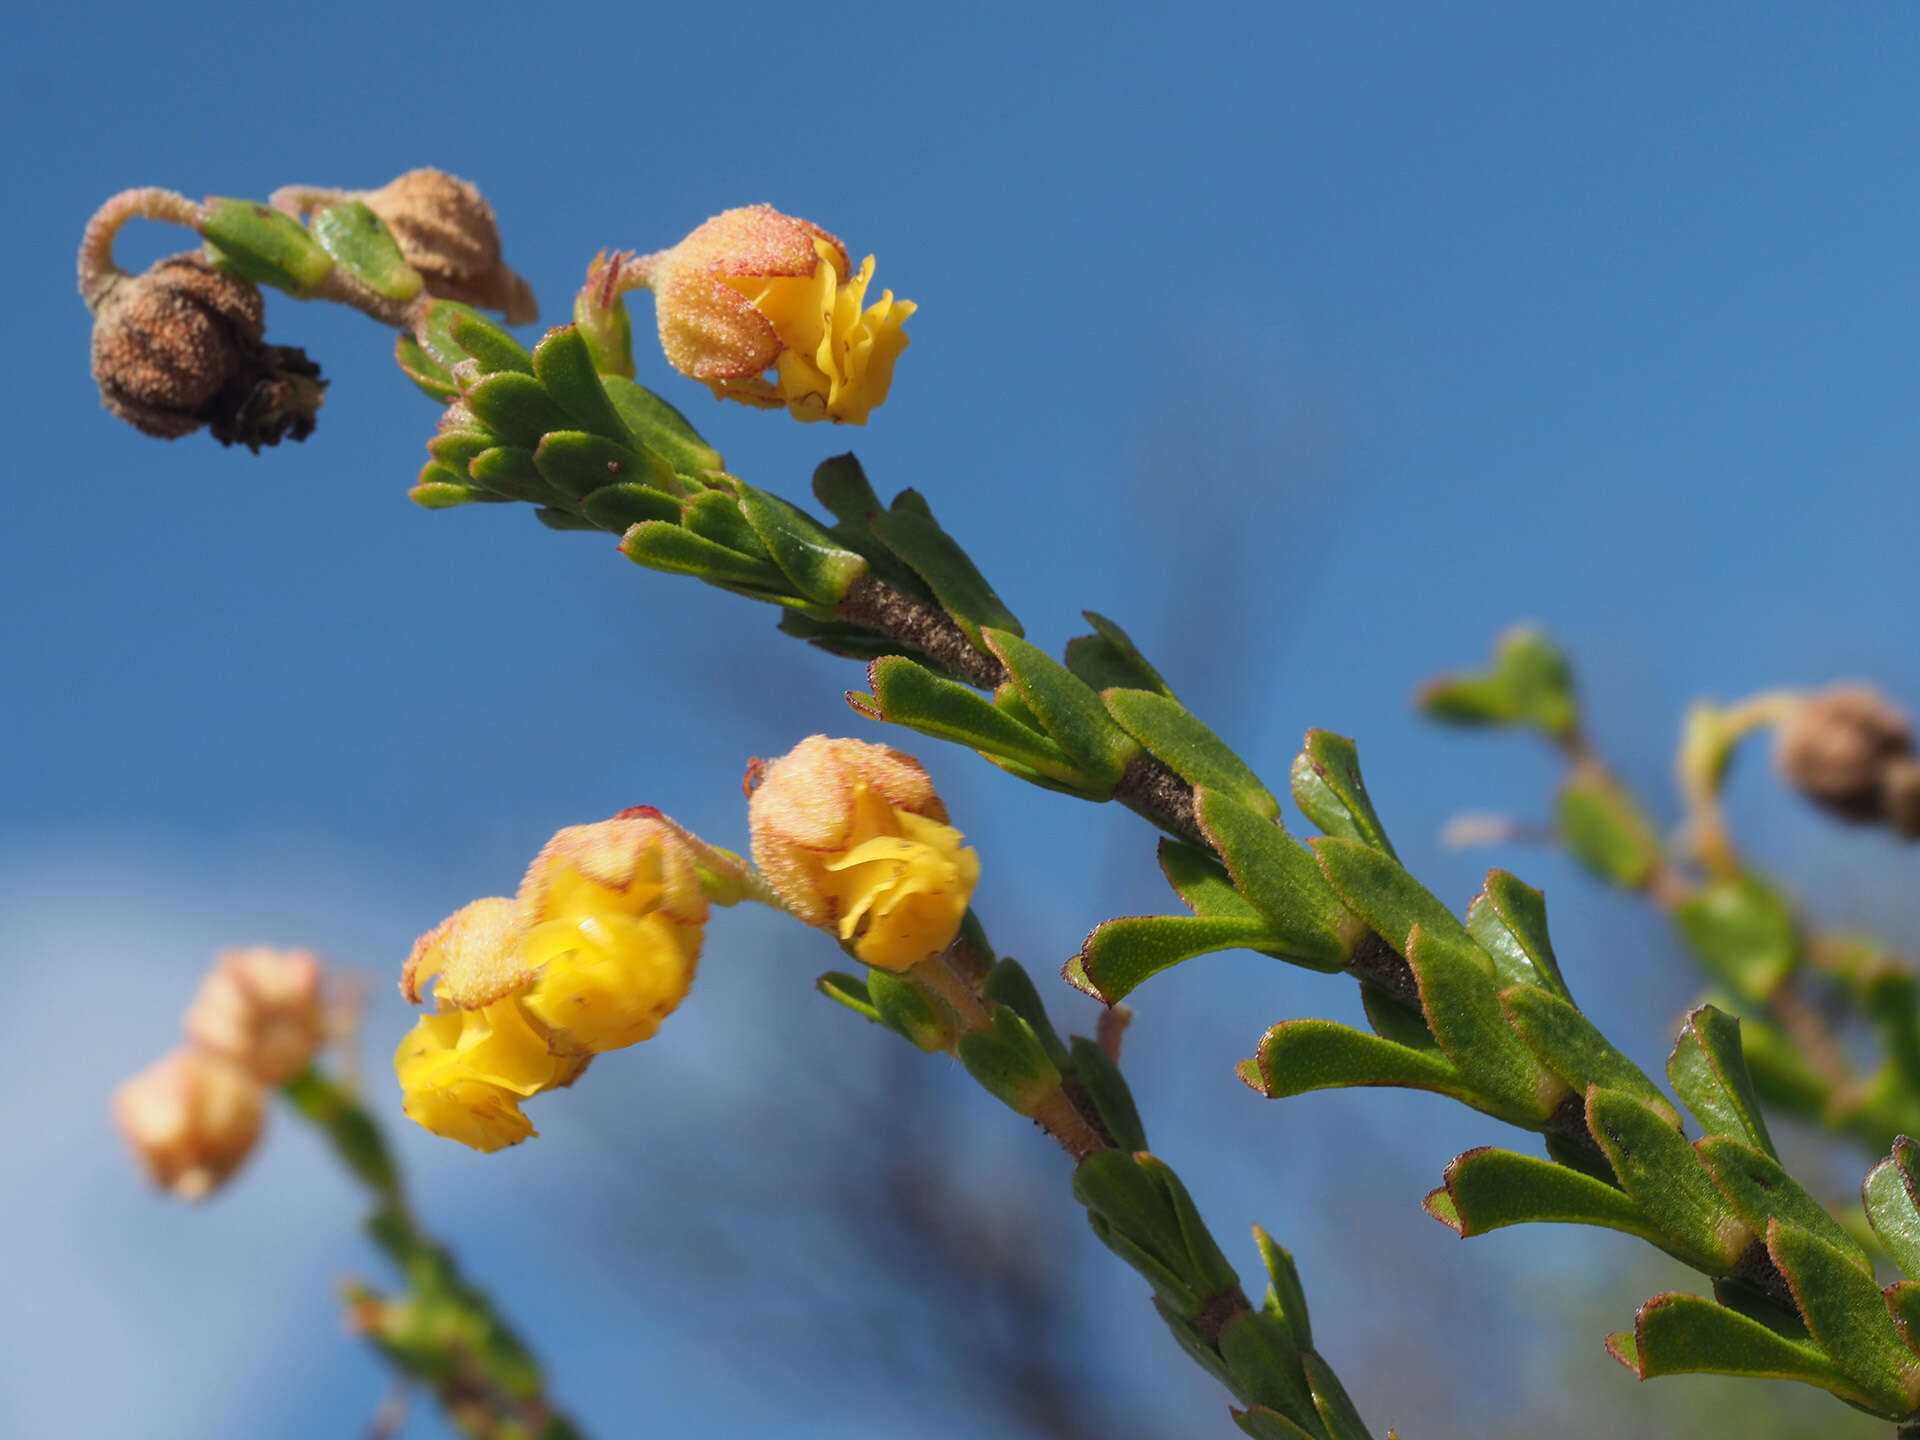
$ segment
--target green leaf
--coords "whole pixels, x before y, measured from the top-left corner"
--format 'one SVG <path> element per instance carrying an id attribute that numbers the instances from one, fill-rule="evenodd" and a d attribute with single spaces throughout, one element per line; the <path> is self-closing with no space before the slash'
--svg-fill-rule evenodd
<path id="1" fill-rule="evenodd" d="M 1135 1102 L 1119 1068 L 1098 1044 L 1076 1035 L 1071 1042 L 1069 1065 L 1081 1089 L 1092 1103 L 1108 1135 L 1120 1150 L 1129 1152 L 1147 1149 L 1147 1141 Z"/>
<path id="2" fill-rule="evenodd" d="M 620 550 L 638 564 L 667 572 L 697 576 L 712 583 L 727 583 L 749 586 L 775 593 L 785 584 L 784 577 L 768 563 L 738 553 L 664 520 L 636 523 L 621 541 Z M 599 492 L 587 504 L 588 513 L 592 514 L 604 492 Z"/>
<path id="3" fill-rule="evenodd" d="M 1489 870 L 1482 890 L 1469 905 L 1465 926 L 1483 951 L 1488 954 L 1503 985 L 1526 983 L 1547 989 L 1572 1002 L 1550 942 L 1544 896 L 1504 870 Z"/>
<path id="4" fill-rule="evenodd" d="M 1173 700 L 1173 693 L 1161 676 L 1147 661 L 1124 630 L 1116 624 L 1095 612 L 1083 610 L 1082 615 L 1095 627 L 1096 635 L 1070 638 L 1065 649 L 1066 666 L 1096 691 L 1118 688 L 1151 691 Z"/>
<path id="5" fill-rule="evenodd" d="M 1746 1064 L 1741 1041 L 1741 1021 L 1714 1007 L 1703 1005 L 1689 1014 L 1668 1060 L 1668 1074 L 1675 1091 L 1708 1134 L 1730 1135 L 1777 1157 Z"/>
<path id="6" fill-rule="evenodd" d="M 1321 729 L 1308 730 L 1303 748 L 1294 761 L 1291 773 L 1292 793 L 1303 814 L 1323 832 L 1363 843 L 1395 859 L 1395 853 L 1365 788 L 1354 743 L 1349 739 Z"/>
<path id="7" fill-rule="evenodd" d="M 1110 792 L 1142 747 L 1113 721 L 1099 695 L 1063 666 L 1015 633 L 989 627 L 981 630 L 981 640 L 1003 664 L 1026 707 L 1085 775 Z"/>
<path id="8" fill-rule="evenodd" d="M 1196 1313 L 1202 1299 L 1186 1276 L 1187 1259 L 1178 1217 L 1173 1213 L 1163 1186 L 1139 1164 L 1136 1154 L 1102 1150 L 1085 1158 L 1074 1171 L 1072 1188 L 1075 1199 L 1107 1227 L 1096 1226 L 1096 1233 L 1111 1249 L 1115 1238 L 1124 1239 L 1156 1266 L 1158 1274 L 1141 1271 L 1182 1314 Z"/>
<path id="9" fill-rule="evenodd" d="M 1472 956 L 1477 967 L 1487 976 L 1492 995 L 1493 959 L 1480 952 L 1462 922 L 1392 857 L 1357 841 L 1323 835 L 1307 842 L 1337 896 L 1394 950 L 1404 955 L 1409 935 L 1416 924 L 1430 935 L 1450 940 Z"/>
<path id="10" fill-rule="evenodd" d="M 1172 888 L 1198 916 L 1255 920 L 1261 919 L 1260 912 L 1239 893 L 1227 871 L 1209 851 L 1164 836 L 1159 842 L 1158 857 L 1163 872 Z"/>
<path id="11" fill-rule="evenodd" d="M 1596 768 L 1582 768 L 1572 773 L 1559 792 L 1559 827 L 1561 838 L 1574 858 L 1602 880 L 1627 889 L 1637 889 L 1647 884 L 1661 862 L 1661 847 L 1657 834 L 1625 791 L 1612 778 Z"/>
<path id="12" fill-rule="evenodd" d="M 466 478 L 469 464 L 482 453 L 501 444 L 501 438 L 486 430 L 458 427 L 439 431 L 427 442 L 427 449 L 434 459 Z"/>
<path id="13" fill-rule="evenodd" d="M 1682 1122 L 1679 1113 L 1656 1085 L 1628 1058 L 1615 1048 L 1581 1011 L 1557 995 L 1523 983 L 1500 992 L 1499 1000 L 1509 1022 L 1530 1050 L 1573 1090 L 1583 1095 L 1591 1083 L 1640 1098 L 1677 1129 Z"/>
<path id="14" fill-rule="evenodd" d="M 655 393 L 624 377 L 604 374 L 599 377 L 602 389 L 629 433 L 644 447 L 658 453 L 677 473 L 695 477 L 725 469 L 722 454 L 708 444 L 680 411 Z"/>
<path id="15" fill-rule="evenodd" d="M 1891 1416 L 1908 1414 L 1920 1404 L 1920 1366 L 1902 1341 L 1872 1274 L 1862 1272 L 1848 1255 L 1802 1229 L 1775 1218 L 1767 1233 L 1767 1251 L 1789 1285 L 1811 1336 L 1857 1384 L 1871 1405 Z"/>
<path id="16" fill-rule="evenodd" d="M 1185 1256 L 1183 1275 L 1191 1280 L 1199 1297 L 1204 1301 L 1239 1291 L 1239 1277 L 1211 1236 L 1184 1185 L 1170 1166 L 1152 1154 L 1138 1151 L 1133 1157 L 1136 1164 L 1159 1186 L 1178 1227 Z"/>
<path id="17" fill-rule="evenodd" d="M 1586 1174 L 1543 1159 L 1492 1147 L 1479 1147 L 1457 1156 L 1446 1169 L 1443 1187 L 1427 1196 L 1426 1211 L 1465 1238 L 1523 1223 L 1567 1223 L 1609 1228 L 1660 1243 L 1663 1237 L 1632 1199 L 1620 1190 Z"/>
<path id="18" fill-rule="evenodd" d="M 1236 1383 L 1233 1389 L 1244 1399 L 1286 1415 L 1312 1415 L 1315 1408 L 1302 1363 L 1300 1351 L 1286 1325 L 1263 1313 L 1251 1311 L 1234 1316 L 1219 1332 L 1218 1350 Z"/>
<path id="19" fill-rule="evenodd" d="M 1321 1089 L 1378 1086 L 1427 1090 L 1472 1103 L 1474 1091 L 1453 1064 L 1436 1053 L 1409 1048 L 1331 1021 L 1298 1019 L 1279 1022 L 1265 1032 L 1252 1063 L 1251 1076 L 1244 1069 L 1241 1076 L 1270 1098 L 1285 1098 Z"/>
<path id="20" fill-rule="evenodd" d="M 1475 1091 L 1474 1108 L 1530 1129 L 1544 1121 L 1567 1095 L 1567 1088 L 1533 1054 L 1508 1025 L 1493 983 L 1478 967 L 1479 952 L 1471 943 L 1440 933 L 1430 934 L 1417 923 L 1409 935 L 1406 958 L 1416 980 L 1424 1019 L 1441 1050 Z"/>
<path id="21" fill-rule="evenodd" d="M 1850 1399 L 1863 1399 L 1859 1390 L 1815 1343 L 1790 1340 L 1755 1320 L 1695 1295 L 1668 1293 L 1649 1300 L 1637 1312 L 1634 1333 L 1608 1336 L 1608 1351 L 1643 1380 L 1665 1375 L 1707 1373 L 1788 1379 L 1814 1385 Z"/>
<path id="22" fill-rule="evenodd" d="M 1033 1028 L 1010 1005 L 994 1005 L 990 1012 L 991 1030 L 965 1033 L 959 1037 L 955 1054 L 976 1082 L 1019 1114 L 1030 1115 L 1060 1086 L 1060 1074 Z"/>
<path id="23" fill-rule="evenodd" d="M 1912 1352 L 1920 1353 L 1920 1284 L 1909 1280 L 1896 1282 L 1884 1289 L 1883 1296 L 1901 1339 Z"/>
<path id="24" fill-rule="evenodd" d="M 1860 1244 L 1771 1155 L 1728 1135 L 1710 1135 L 1694 1143 L 1694 1148 L 1734 1212 L 1757 1233 L 1765 1233 L 1769 1220 L 1777 1217 L 1813 1235 L 1848 1258 L 1861 1271 L 1871 1277 L 1873 1264 Z"/>
<path id="25" fill-rule="evenodd" d="M 512 371 L 501 371 L 484 376 L 462 390 L 462 400 L 482 423 L 508 442 L 532 450 L 549 431 L 573 429 L 573 425 L 532 376 Z"/>
<path id="26" fill-rule="evenodd" d="M 624 535 L 634 526 L 646 523 L 657 523 L 678 530 L 682 512 L 680 504 L 651 486 L 641 483 L 619 483 L 601 487 L 581 501 L 581 509 L 603 530 Z M 746 557 L 731 557 L 729 565 L 745 563 Z M 701 573 L 682 570 L 677 573 Z M 540 453 L 536 451 L 536 464 Z"/>
<path id="27" fill-rule="evenodd" d="M 428 509 L 444 509 L 493 498 L 461 483 L 444 481 L 421 481 L 409 491 L 409 496 L 416 504 Z M 441 468 L 429 466 L 430 471 Z"/>
<path id="28" fill-rule="evenodd" d="M 959 1019 L 948 1006 L 907 977 L 876 968 L 869 972 L 866 988 L 869 999 L 881 1023 L 924 1052 L 933 1053 L 946 1051 L 953 1046 L 960 1031 Z"/>
<path id="29" fill-rule="evenodd" d="M 1080 951 L 1064 966 L 1063 976 L 1069 984 L 1109 1006 L 1119 1001 L 1152 976 L 1199 955 L 1233 948 L 1259 949 L 1271 944 L 1275 938 L 1264 920 L 1230 917 L 1145 916 L 1117 918 L 1104 922 L 1089 933 Z"/>
<path id="30" fill-rule="evenodd" d="M 458 388 L 447 369 L 439 364 L 412 335 L 402 332 L 396 336 L 395 349 L 396 362 L 405 375 L 428 396 L 443 404 L 457 398 Z"/>
<path id="31" fill-rule="evenodd" d="M 1262 948 L 1311 967 L 1332 971 L 1343 967 L 1360 932 L 1323 876 L 1313 856 L 1276 823 L 1227 794 L 1201 786 L 1194 791 L 1195 814 L 1204 835 L 1220 855 L 1238 890 L 1267 920 L 1271 938 Z"/>
<path id="32" fill-rule="evenodd" d="M 1213 1346 L 1181 1309 L 1157 1293 L 1153 1298 L 1154 1307 L 1185 1354 L 1205 1372 L 1211 1375 L 1238 1398 L 1238 1384 Z M 1094 1226 L 1099 1234 L 1099 1221 Z"/>
<path id="33" fill-rule="evenodd" d="M 723 491 L 710 490 L 693 496 L 684 503 L 684 524 L 689 531 L 739 554 L 770 563 L 773 557 L 742 512 L 737 496 Z"/>
<path id="34" fill-rule="evenodd" d="M 515 446 L 496 446 L 477 455 L 468 465 L 469 476 L 479 485 L 496 494 L 537 504 L 557 504 L 563 501 L 541 477 L 529 450 Z"/>
<path id="35" fill-rule="evenodd" d="M 543 505 L 535 510 L 535 518 L 548 528 L 558 532 L 586 532 L 599 533 L 601 528 L 592 521 L 570 511 Z"/>
<path id="36" fill-rule="evenodd" d="M 897 497 L 891 509 L 868 516 L 869 530 L 926 582 L 941 605 L 967 635 L 970 641 L 985 653 L 982 629 L 989 627 L 1022 635 L 1023 629 L 961 547 L 944 532 L 915 493 L 908 491 Z"/>
<path id="37" fill-rule="evenodd" d="M 313 239 L 335 261 L 381 297 L 400 303 L 413 299 L 423 287 L 422 277 L 405 259 L 391 233 L 372 210 L 359 201 L 342 201 L 322 208 L 313 215 L 308 228 Z"/>
<path id="38" fill-rule="evenodd" d="M 899 646 L 891 640 L 859 626 L 823 620 L 799 610 L 787 610 L 781 617 L 779 627 L 783 632 L 803 640 L 828 653 L 867 662 L 898 653 Z"/>
<path id="39" fill-rule="evenodd" d="M 864 529 L 869 518 L 882 512 L 885 508 L 870 484 L 858 459 L 850 453 L 829 458 L 817 467 L 812 478 L 812 490 L 817 499 L 840 521 Z"/>
<path id="40" fill-rule="evenodd" d="M 1634 1097 L 1595 1086 L 1587 1093 L 1588 1128 L 1610 1161 L 1623 1189 L 1666 1237 L 1661 1246 L 1694 1267 L 1715 1275 L 1729 1270 L 1756 1235 L 1733 1213 L 1691 1146 L 1672 1125 Z"/>
<path id="41" fill-rule="evenodd" d="M 780 498 L 745 484 L 740 486 L 739 507 L 764 546 L 801 595 L 821 606 L 838 605 L 854 581 L 869 570 L 868 562 L 861 556 L 839 545 L 829 533 L 804 512 Z"/>
<path id="42" fill-rule="evenodd" d="M 1257 1405 L 1243 1411 L 1230 1407 L 1230 1414 L 1242 1432 L 1256 1440 L 1324 1440 L 1323 1436 L 1310 1432 L 1284 1416 L 1265 1407 Z"/>
<path id="43" fill-rule="evenodd" d="M 1504 726 L 1514 724 L 1516 719 L 1513 700 L 1502 685 L 1485 676 L 1468 674 L 1439 677 L 1424 684 L 1416 696 L 1416 704 L 1427 717 L 1440 722 L 1468 726 Z"/>
<path id="44" fill-rule="evenodd" d="M 1920 1280 L 1920 1144 L 1903 1135 L 1895 1140 L 1890 1156 L 1872 1167 L 1862 1184 L 1862 1198 L 1870 1224 L 1889 1255 L 1910 1280 Z"/>
<path id="45" fill-rule="evenodd" d="M 1492 664 L 1486 672 L 1443 677 L 1424 686 L 1418 701 L 1431 718 L 1462 724 L 1499 725 L 1524 724 L 1553 739 L 1564 739 L 1578 728 L 1579 718 L 1570 668 L 1564 656 L 1543 633 L 1529 627 L 1516 627 L 1498 638 Z"/>
<path id="46" fill-rule="evenodd" d="M 531 355 L 501 324 L 469 307 L 462 306 L 448 311 L 447 333 L 456 346 L 479 364 L 482 373 L 513 373 L 531 377 L 536 373 Z"/>
<path id="47" fill-rule="evenodd" d="M 1402 1045 L 1423 1051 L 1438 1052 L 1439 1047 L 1417 1005 L 1410 1005 L 1381 984 L 1363 979 L 1360 983 L 1361 1000 L 1369 1025 L 1378 1036 Z"/>
<path id="48" fill-rule="evenodd" d="M 822 994 L 874 1023 L 880 1023 L 880 1013 L 872 1002 L 865 979 L 841 972 L 831 972 L 821 975 L 816 982 L 816 988 Z"/>
<path id="49" fill-rule="evenodd" d="M 1009 958 L 998 961 L 988 973 L 983 989 L 984 997 L 990 1002 L 1009 1006 L 1026 1021 L 1055 1067 L 1064 1071 L 1069 1065 L 1068 1051 L 1058 1037 L 1039 994 L 1027 972 L 1017 961 Z"/>
<path id="50" fill-rule="evenodd" d="M 1278 817 L 1280 805 L 1247 765 L 1199 720 L 1177 702 L 1164 695 L 1148 691 L 1115 689 L 1104 692 L 1102 697 L 1110 713 L 1120 726 L 1189 783 L 1230 794 L 1259 814 L 1270 819 Z"/>
<path id="51" fill-rule="evenodd" d="M 1743 998 L 1763 1002 L 1792 972 L 1801 956 L 1798 931 L 1790 908 L 1778 893 L 1752 876 L 1745 876 L 1713 882 L 1677 905 L 1672 914 L 1683 936 L 1698 955 Z"/>
<path id="52" fill-rule="evenodd" d="M 1331 1440 L 1373 1440 L 1352 1401 L 1327 1362 L 1315 1352 L 1308 1352 L 1302 1357 L 1318 1412 Z"/>
<path id="53" fill-rule="evenodd" d="M 298 298 L 308 298 L 330 273 L 334 262 L 299 222 L 263 203 L 232 198 L 208 197 L 199 231 L 216 261 L 223 268 L 246 279 L 281 290 Z"/>
<path id="54" fill-rule="evenodd" d="M 1741 1048 L 1757 1094 L 1767 1103 L 1816 1122 L 1825 1122 L 1829 1088 L 1825 1080 L 1813 1072 L 1791 1039 L 1778 1028 L 1758 1015 L 1748 1014 L 1742 1021 Z"/>
<path id="55" fill-rule="evenodd" d="M 916 662 L 898 655 L 881 658 L 868 667 L 869 683 L 883 719 L 938 738 L 956 741 L 995 756 L 1014 759 L 1044 775 L 1070 783 L 1079 778 L 1071 759 L 1051 739 L 1022 725 L 965 684 L 941 678 Z"/>
<path id="56" fill-rule="evenodd" d="M 1303 1288 L 1291 1253 L 1277 1244 L 1261 1226 L 1254 1224 L 1252 1231 L 1270 1281 L 1265 1311 L 1286 1325 L 1298 1349 L 1307 1352 L 1313 1348 L 1310 1316 Z"/>
<path id="57" fill-rule="evenodd" d="M 671 483 L 671 471 L 656 457 L 634 450 L 630 446 L 584 431 L 570 430 L 546 433 L 534 453 L 535 462 L 544 478 L 556 491 L 579 500 L 611 485 L 638 484 L 657 486 Z M 645 518 L 668 518 L 663 511 Z M 673 505 L 673 518 L 678 520 L 679 506 Z"/>
<path id="58" fill-rule="evenodd" d="M 576 427 L 624 445 L 633 445 L 636 439 L 613 406 L 595 368 L 587 342 L 574 325 L 551 329 L 532 352 L 533 372 L 555 402 L 574 420 Z"/>

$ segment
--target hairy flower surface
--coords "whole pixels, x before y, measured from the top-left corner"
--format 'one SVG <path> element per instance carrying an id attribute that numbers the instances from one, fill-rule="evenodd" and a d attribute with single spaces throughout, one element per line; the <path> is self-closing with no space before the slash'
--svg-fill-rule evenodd
<path id="1" fill-rule="evenodd" d="M 536 1134 L 519 1107 L 526 1097 L 574 1082 L 593 1055 L 646 1040 L 686 995 L 694 977 L 709 905 L 696 842 L 657 812 L 641 811 L 557 832 L 528 869 L 517 898 L 491 897 L 473 902 L 419 939 L 403 970 L 402 991 L 417 1004 L 429 978 L 440 1013 L 423 1017 L 395 1054 L 406 1114 L 435 1133 L 489 1152 Z"/>
<path id="2" fill-rule="evenodd" d="M 185 1030 L 195 1045 L 239 1063 L 264 1084 L 279 1084 L 306 1066 L 324 1039 L 324 1016 L 321 995 L 322 967 L 313 953 L 256 947 L 222 952 L 185 1015 Z"/>
<path id="3" fill-rule="evenodd" d="M 197 1200 L 212 1192 L 245 1160 L 259 1138 L 264 1108 L 262 1086 L 245 1068 L 222 1056 L 185 1046 L 122 1084 L 113 1098 L 114 1115 L 123 1136 L 150 1178 L 182 1199 Z"/>
<path id="4" fill-rule="evenodd" d="M 766 408 L 786 407 L 797 419 L 862 424 L 887 395 L 896 359 L 909 343 L 903 324 L 917 307 L 885 291 L 872 305 L 865 300 L 875 265 L 870 255 L 855 272 L 842 242 L 816 225 L 763 205 L 731 209 L 705 222 L 674 248 L 634 261 L 634 272 L 655 292 L 660 339 L 669 362 L 682 372 L 709 385 L 716 396 Z"/>
<path id="5" fill-rule="evenodd" d="M 815 735 L 766 768 L 752 797 L 750 815 L 754 859 L 781 900 L 806 923 L 833 930 L 863 963 L 900 972 L 946 949 L 958 932 L 980 872 L 976 853 L 964 848 L 924 770 L 909 757 L 882 745 Z"/>

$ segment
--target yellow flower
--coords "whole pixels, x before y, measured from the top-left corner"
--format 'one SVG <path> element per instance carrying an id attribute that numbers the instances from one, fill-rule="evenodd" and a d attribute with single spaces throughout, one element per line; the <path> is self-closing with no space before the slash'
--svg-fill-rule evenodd
<path id="1" fill-rule="evenodd" d="M 530 866 L 520 892 L 520 912 L 528 928 L 521 949 L 522 960 L 538 974 L 524 998 L 527 1009 L 549 1028 L 559 1049 L 590 1054 L 647 1040 L 686 995 L 694 977 L 708 909 L 694 854 L 682 832 L 655 812 L 642 811 L 559 831 Z"/>
<path id="2" fill-rule="evenodd" d="M 182 1199 L 199 1200 L 214 1190 L 244 1161 L 259 1137 L 264 1111 L 262 1086 L 245 1068 L 222 1056 L 187 1046 L 122 1084 L 113 1098 L 114 1115 L 123 1136 L 150 1178 Z"/>
<path id="3" fill-rule="evenodd" d="M 865 300 L 875 264 L 870 255 L 855 273 L 843 243 L 819 227 L 763 205 L 731 209 L 703 223 L 676 247 L 632 262 L 634 280 L 655 290 L 660 340 L 674 368 L 709 385 L 716 396 L 766 408 L 786 407 L 798 420 L 862 424 L 887 395 L 895 362 L 909 342 L 902 325 L 917 307 L 886 292 L 870 306 Z"/>
<path id="4" fill-rule="evenodd" d="M 722 903 L 734 903 L 740 884 L 738 860 L 705 846 L 654 810 L 642 807 L 602 822 L 558 831 L 528 869 L 517 899 L 492 897 L 471 903 L 418 941 L 403 970 L 401 989 L 416 1004 L 429 978 L 440 1013 L 423 1017 L 395 1054 L 406 1114 L 432 1132 L 490 1152 L 535 1134 L 519 1103 L 534 1094 L 573 1083 L 593 1055 L 646 1040 L 688 993 L 696 968 L 711 893 Z"/>
<path id="5" fill-rule="evenodd" d="M 880 745 L 814 735 L 762 771 L 750 804 L 753 858 L 784 903 L 804 922 L 834 931 L 867 964 L 897 973 L 945 950 L 957 935 L 979 875 L 978 856 L 962 842 L 923 769 L 910 757 Z"/>

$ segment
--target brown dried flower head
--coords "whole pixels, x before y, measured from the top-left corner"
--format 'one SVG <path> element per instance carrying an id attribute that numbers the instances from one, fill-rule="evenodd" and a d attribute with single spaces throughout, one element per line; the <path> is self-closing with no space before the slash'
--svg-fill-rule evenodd
<path id="1" fill-rule="evenodd" d="M 257 947 L 223 952 L 205 979 L 185 1018 L 186 1033 L 196 1046 L 239 1064 L 264 1084 L 279 1084 L 303 1069 L 324 1039 L 325 1021 L 321 992 L 322 967 L 313 953 Z"/>
<path id="2" fill-rule="evenodd" d="M 1856 684 L 1835 686 L 1806 698 L 1791 710 L 1778 729 L 1775 757 L 1780 774 L 1791 787 L 1839 817 L 1858 822 L 1890 822 L 1902 835 L 1920 835 L 1920 762 L 1916 762 L 1914 730 L 1907 716 L 1872 687 Z"/>
<path id="3" fill-rule="evenodd" d="M 93 300 L 92 369 L 106 408 L 144 433 L 159 438 L 178 438 L 206 425 L 223 445 L 242 443 L 254 451 L 288 437 L 302 441 L 313 431 L 326 386 L 317 366 L 299 349 L 264 344 L 264 306 L 258 289 L 249 282 L 216 270 L 195 254 L 163 258 L 142 275 L 113 277 Z"/>
<path id="4" fill-rule="evenodd" d="M 388 226 L 407 262 L 420 272 L 430 295 L 502 312 L 510 325 L 532 324 L 538 318 L 538 304 L 527 282 L 504 264 L 499 230 L 493 210 L 475 185 L 435 169 L 423 168 L 405 173 L 379 189 L 356 196 Z"/>
<path id="5" fill-rule="evenodd" d="M 215 1190 L 244 1160 L 256 1143 L 262 1124 L 263 1094 L 261 1085 L 246 1069 L 223 1057 L 190 1047 L 178 1050 L 120 1086 L 112 1106 L 120 1130 L 151 1181 L 185 1200 L 198 1200 Z"/>

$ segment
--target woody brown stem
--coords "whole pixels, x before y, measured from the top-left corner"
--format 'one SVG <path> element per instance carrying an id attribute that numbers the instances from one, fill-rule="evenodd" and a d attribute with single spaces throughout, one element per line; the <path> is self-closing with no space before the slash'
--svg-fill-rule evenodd
<path id="1" fill-rule="evenodd" d="M 975 647 L 961 628 L 942 608 L 905 592 L 869 572 L 856 578 L 835 610 L 836 618 L 886 637 L 930 659 L 979 688 L 993 690 L 1008 678 L 1003 664 Z"/>

